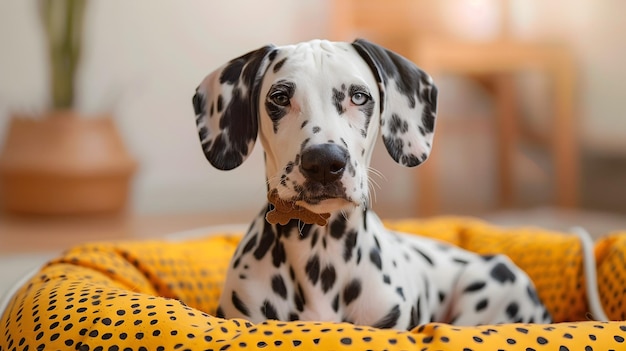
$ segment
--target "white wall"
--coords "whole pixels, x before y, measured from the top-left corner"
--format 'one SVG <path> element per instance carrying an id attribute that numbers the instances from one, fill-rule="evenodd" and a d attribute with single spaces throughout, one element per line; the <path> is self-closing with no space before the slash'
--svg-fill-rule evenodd
<path id="1" fill-rule="evenodd" d="M 265 195 L 262 159 L 258 144 L 250 160 L 232 172 L 216 171 L 206 162 L 199 146 L 191 101 L 196 86 L 207 73 L 230 59 L 267 43 L 286 44 L 327 35 L 327 1 L 309 0 L 231 0 L 227 1 L 191 0 L 92 0 L 88 15 L 85 54 L 79 84 L 78 107 L 86 112 L 113 111 L 130 150 L 141 162 L 133 193 L 133 208 L 141 213 L 214 211 L 224 212 L 240 209 L 256 212 Z M 546 1 L 513 1 L 515 31 L 521 36 L 534 39 L 565 40 L 574 46 L 580 65 L 580 125 L 586 148 L 599 148 L 626 153 L 626 109 L 623 102 L 626 92 L 626 43 L 620 33 L 626 33 L 626 21 L 621 20 L 626 10 L 626 2 L 619 0 L 579 0 L 575 1 L 555 0 L 553 5 L 544 5 Z M 0 144 L 3 139 L 10 111 L 42 110 L 48 100 L 46 60 L 34 0 L 0 0 Z M 493 180 L 493 160 L 478 157 L 494 147 L 479 134 L 462 139 L 475 145 L 470 153 L 458 135 L 446 148 L 450 156 L 443 165 L 446 191 L 458 199 L 460 191 L 471 203 L 490 194 Z M 383 189 L 377 191 L 379 203 L 397 203 L 394 215 L 408 215 L 411 211 L 397 212 L 413 202 L 412 173 L 397 167 L 378 150 L 376 167 L 385 173 L 387 180 L 378 180 Z M 454 105 L 441 108 L 465 109 L 465 105 L 448 89 L 441 101 Z"/>

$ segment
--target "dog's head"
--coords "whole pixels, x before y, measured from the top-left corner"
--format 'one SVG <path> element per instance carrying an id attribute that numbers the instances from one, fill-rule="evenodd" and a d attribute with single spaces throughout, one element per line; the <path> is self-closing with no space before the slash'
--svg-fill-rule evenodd
<path id="1" fill-rule="evenodd" d="M 430 77 L 411 62 L 393 52 L 364 40 L 357 40 L 351 44 L 315 40 L 309 42 L 283 47 L 266 46 L 231 61 L 208 75 L 197 89 L 193 101 L 202 148 L 209 162 L 218 169 L 229 170 L 239 166 L 251 152 L 258 134 L 265 151 L 266 172 L 269 191 L 276 189 L 283 200 L 292 201 L 316 213 L 332 212 L 348 206 L 366 206 L 369 197 L 368 182 L 369 162 L 379 130 L 387 150 L 394 161 L 409 167 L 417 166 L 426 160 L 431 150 L 435 120 L 437 91 Z"/>

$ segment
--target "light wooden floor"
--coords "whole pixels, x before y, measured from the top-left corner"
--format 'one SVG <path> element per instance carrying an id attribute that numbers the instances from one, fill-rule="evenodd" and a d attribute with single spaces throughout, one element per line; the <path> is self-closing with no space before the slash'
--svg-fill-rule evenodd
<path id="1" fill-rule="evenodd" d="M 158 238 L 168 234 L 210 226 L 217 225 L 246 223 L 254 214 L 227 215 L 200 214 L 138 215 L 126 214 L 91 217 L 43 217 L 0 215 L 0 255 L 26 253 L 60 251 L 81 243 L 95 241 L 110 240 Z"/>
<path id="2" fill-rule="evenodd" d="M 0 215 L 0 257 L 15 254 L 60 251 L 85 242 L 109 240 L 123 240 L 159 238 L 169 234 L 217 225 L 231 225 L 236 224 L 245 229 L 256 213 L 220 215 L 204 213 L 191 214 L 138 215 L 124 214 L 113 216 L 85 217 L 29 217 Z M 498 212 L 480 216 L 493 224 L 509 226 L 523 226 L 532 225 L 561 231 L 565 231 L 574 226 L 586 227 L 595 239 L 614 230 L 626 230 L 626 216 L 618 216 L 586 211 L 563 211 L 547 208 L 539 208 L 534 210 Z"/>

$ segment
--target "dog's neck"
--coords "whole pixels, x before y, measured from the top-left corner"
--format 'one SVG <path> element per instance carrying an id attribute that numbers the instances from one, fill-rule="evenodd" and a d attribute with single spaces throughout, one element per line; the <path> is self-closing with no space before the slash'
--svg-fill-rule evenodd
<path id="1" fill-rule="evenodd" d="M 307 237 L 311 232 L 316 231 L 321 234 L 324 233 L 336 238 L 341 238 L 348 230 L 355 230 L 358 232 L 366 232 L 368 228 L 368 219 L 372 215 L 368 209 L 360 206 L 332 212 L 328 220 L 327 225 L 321 226 L 314 224 L 307 224 L 302 222 L 298 219 L 291 219 L 286 225 L 274 224 L 276 234 L 280 237 L 290 237 L 294 230 L 298 230 L 300 235 L 300 239 Z M 267 203 L 265 207 L 265 214 L 273 209 L 273 204 Z"/>

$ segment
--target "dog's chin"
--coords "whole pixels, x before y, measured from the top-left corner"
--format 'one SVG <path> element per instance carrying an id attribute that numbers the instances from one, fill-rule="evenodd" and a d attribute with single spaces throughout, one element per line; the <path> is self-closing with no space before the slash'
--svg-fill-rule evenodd
<path id="1" fill-rule="evenodd" d="M 312 212 L 320 214 L 323 213 L 332 213 L 336 211 L 352 209 L 358 205 L 345 199 L 341 198 L 329 198 L 312 204 L 305 201 L 296 201 L 296 205 L 303 207 Z"/>

